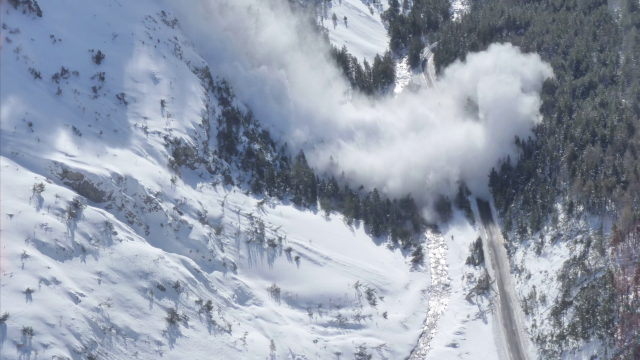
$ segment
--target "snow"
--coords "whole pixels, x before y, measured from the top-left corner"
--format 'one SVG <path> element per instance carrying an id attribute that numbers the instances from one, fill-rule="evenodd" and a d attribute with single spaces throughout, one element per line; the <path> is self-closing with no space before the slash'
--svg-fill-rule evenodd
<path id="1" fill-rule="evenodd" d="M 192 69 L 206 65 L 179 27 L 170 27 L 171 11 L 150 0 L 87 2 L 40 2 L 44 15 L 41 19 L 3 5 L 3 15 L 0 111 L 1 231 L 0 312 L 10 312 L 9 320 L 0 326 L 0 359 L 27 358 L 77 359 L 95 355 L 102 359 L 197 359 L 215 357 L 229 359 L 316 359 L 351 358 L 360 344 L 377 359 L 406 359 L 419 342 L 423 346 L 414 352 L 435 359 L 466 358 L 497 359 L 488 299 L 465 300 L 471 273 L 476 277 L 480 270 L 464 265 L 470 242 L 479 234 L 459 213 L 442 233 L 426 233 L 427 262 L 414 266 L 407 251 L 368 236 L 360 224 L 347 226 L 339 214 L 324 215 L 315 211 L 247 194 L 242 189 L 212 184 L 201 167 L 193 171 L 182 167 L 174 185 L 165 136 L 203 148 L 208 142 L 202 119 L 216 110 Z M 329 33 L 334 44 L 347 44 L 351 53 L 360 59 L 384 52 L 387 46 L 386 32 L 379 18 L 380 8 L 371 16 L 365 3 L 355 0 L 334 1 L 329 13 L 348 17 L 348 29 L 342 21 Z M 81 183 L 104 192 L 100 203 L 81 197 L 73 189 Z M 67 208 L 75 197 L 85 205 L 76 220 L 67 218 Z M 171 307 L 189 320 L 170 327 L 165 319 Z M 72 73 L 55 83 L 50 77 L 65 67 Z M 254 236 L 262 221 L 267 239 L 260 241 Z M 91 60 L 98 50 L 107 55 L 99 66 Z M 36 182 L 46 185 L 41 195 L 31 189 Z M 209 299 L 213 307 L 210 316 L 202 307 Z M 23 326 L 33 327 L 34 337 L 22 333 Z M 41 72 L 42 79 L 34 79 L 29 69 Z M 375 302 L 367 300 L 367 288 L 373 291 Z M 93 76 L 104 71 L 105 82 Z M 127 105 L 115 96 L 124 93 Z M 267 291 L 275 283 L 280 292 Z M 277 350 L 269 350 L 272 339 Z"/>
<path id="2" fill-rule="evenodd" d="M 459 20 L 462 15 L 469 11 L 470 6 L 469 1 L 470 0 L 452 0 L 451 3 L 451 12 L 453 20 Z"/>
<path id="3" fill-rule="evenodd" d="M 394 90 L 394 95 L 398 96 L 397 95 L 403 92 L 403 91 L 414 79 L 413 72 L 420 72 L 418 71 L 412 71 L 408 63 L 408 57 L 406 56 L 401 58 L 396 61 L 396 78 Z"/>
<path id="4" fill-rule="evenodd" d="M 382 4 L 387 2 L 385 1 L 379 2 L 376 8 L 371 0 L 334 0 L 330 2 L 325 2 L 326 6 L 322 19 L 324 27 L 328 29 L 330 42 L 340 48 L 346 45 L 350 53 L 358 59 L 361 63 L 365 58 L 371 64 L 376 54 L 382 56 L 388 47 L 388 40 L 387 31 L 380 17 L 385 8 Z M 337 20 L 334 25 L 332 18 L 333 13 L 337 16 Z M 346 15 L 347 21 L 343 21 Z M 373 9 L 373 14 L 369 10 Z"/>
<path id="5" fill-rule="evenodd" d="M 442 238 L 447 249 L 446 258 L 448 269 L 449 290 L 450 294 L 446 308 L 440 316 L 435 334 L 431 342 L 432 347 L 425 359 L 500 359 L 495 339 L 496 321 L 492 313 L 491 301 L 495 301 L 492 296 L 474 296 L 467 300 L 467 295 L 477 279 L 483 272 L 483 266 L 476 268 L 465 264 L 466 258 L 469 254 L 469 245 L 479 237 L 479 231 L 476 225 L 472 226 L 461 213 L 456 212 L 453 220 L 447 227 L 442 229 L 443 233 Z"/>
<path id="6" fill-rule="evenodd" d="M 330 216 L 245 194 L 240 189 L 213 185 L 196 170 L 183 169 L 173 185 L 164 136 L 201 146 L 206 142 L 202 122 L 207 103 L 201 83 L 188 67 L 205 65 L 178 27 L 174 29 L 162 22 L 162 9 L 153 1 L 40 2 L 44 15 L 40 19 L 5 6 L 3 40 L 2 57 L 1 117 L 2 266 L 0 312 L 10 312 L 10 319 L 1 327 L 0 359 L 21 357 L 84 358 L 92 354 L 105 359 L 209 358 L 244 359 L 260 358 L 321 359 L 336 357 L 337 352 L 349 358 L 363 343 L 376 358 L 403 359 L 415 348 L 430 300 L 425 293 L 431 283 L 427 264 L 412 266 L 407 251 L 368 237 L 361 225 L 347 226 L 339 214 Z M 70 188 L 80 177 L 104 192 L 104 203 L 82 198 Z M 78 196 L 85 205 L 76 220 L 66 218 L 67 206 Z M 274 247 L 253 239 L 252 231 L 261 220 Z M 170 307 L 190 319 L 170 327 L 165 318 Z M 54 83 L 50 77 L 63 67 L 80 73 Z M 211 321 L 196 301 L 212 301 Z M 107 56 L 99 66 L 90 59 L 99 50 Z M 40 195 L 31 191 L 34 183 L 43 183 L 46 189 Z M 375 306 L 365 298 L 368 287 L 375 292 Z M 24 325 L 34 328 L 33 338 L 21 332 Z M 34 79 L 28 68 L 39 70 L 43 79 Z M 281 289 L 280 294 L 266 290 L 274 283 Z M 105 72 L 104 84 L 92 75 Z M 128 106 L 115 97 L 124 92 Z M 277 348 L 273 354 L 269 348 L 272 338 Z M 207 220 L 199 223 L 198 212 Z M 19 27 L 20 33 L 8 33 Z"/>
<path id="7" fill-rule="evenodd" d="M 566 261 L 574 255 L 583 252 L 585 240 L 589 237 L 595 238 L 601 223 L 605 234 L 609 233 L 612 222 L 608 216 L 603 217 L 595 216 L 569 217 L 564 211 L 560 200 L 555 206 L 559 216 L 558 226 L 553 226 L 550 220 L 545 224 L 543 231 L 520 239 L 521 243 L 516 245 L 514 254 L 511 259 L 511 263 L 518 300 L 522 301 L 531 291 L 535 287 L 539 300 L 542 293 L 546 298 L 546 303 L 539 302 L 532 310 L 528 316 L 521 314 L 528 333 L 528 337 L 533 340 L 537 335 L 552 331 L 548 316 L 556 298 L 561 296 L 562 285 L 558 277 Z M 597 338 L 585 343 L 575 344 L 563 354 L 562 359 L 590 359 L 595 357 L 602 356 L 603 347 Z M 541 238 L 545 241 L 539 255 L 536 253 L 536 243 Z M 531 353 L 537 353 L 535 341 L 531 341 Z M 509 235 L 515 237 L 514 233 Z"/>
<path id="8" fill-rule="evenodd" d="M 512 232 L 510 236 L 516 239 L 513 256 L 510 260 L 514 283 L 517 293 L 517 300 L 522 301 L 535 288 L 538 298 L 538 302 L 527 316 L 522 312 L 522 319 L 526 327 L 531 347 L 530 354 L 539 353 L 534 339 L 539 335 L 553 331 L 549 317 L 549 312 L 554 305 L 554 301 L 561 296 L 562 286 L 559 276 L 563 267 L 571 257 L 584 251 L 587 238 L 595 239 L 599 228 L 602 224 L 605 237 L 610 232 L 613 222 L 610 216 L 591 216 L 576 210 L 573 216 L 568 216 L 563 209 L 562 200 L 559 198 L 555 206 L 558 214 L 558 224 L 554 227 L 551 220 L 547 221 L 542 231 L 530 236 L 518 237 Z M 565 349 L 561 359 L 589 359 L 602 357 L 606 347 L 595 337 L 591 341 L 572 344 L 571 349 Z M 544 242 L 537 255 L 536 249 L 542 238 Z M 540 295 L 546 296 L 546 302 L 542 302 Z M 590 261 L 599 261 L 592 258 Z"/>

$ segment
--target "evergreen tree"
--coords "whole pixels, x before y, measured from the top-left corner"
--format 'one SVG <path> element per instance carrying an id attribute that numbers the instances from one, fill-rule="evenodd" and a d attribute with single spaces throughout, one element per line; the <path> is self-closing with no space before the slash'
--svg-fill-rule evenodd
<path id="1" fill-rule="evenodd" d="M 410 44 L 408 58 L 409 65 L 413 68 L 420 66 L 421 55 L 424 48 L 424 45 L 422 41 L 419 37 L 413 37 Z"/>

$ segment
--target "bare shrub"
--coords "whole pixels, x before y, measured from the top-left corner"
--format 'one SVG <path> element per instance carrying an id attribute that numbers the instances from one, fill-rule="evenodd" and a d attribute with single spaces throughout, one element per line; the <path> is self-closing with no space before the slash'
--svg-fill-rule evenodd
<path id="1" fill-rule="evenodd" d="M 0 318 L 0 325 L 3 324 L 9 319 L 10 315 L 8 312 L 4 312 Z"/>
<path id="2" fill-rule="evenodd" d="M 377 306 L 377 298 L 375 293 L 375 289 L 368 287 L 367 287 L 365 291 L 365 297 L 369 304 L 373 307 Z"/>
<path id="3" fill-rule="evenodd" d="M 175 308 L 172 307 L 167 310 L 167 314 L 166 318 L 165 318 L 168 324 L 172 325 L 176 325 L 179 323 L 180 319 L 180 317 Z"/>
<path id="4" fill-rule="evenodd" d="M 35 69 L 33 68 L 29 68 L 29 71 L 32 76 L 34 76 L 34 79 L 42 79 L 41 73 Z"/>
<path id="5" fill-rule="evenodd" d="M 368 353 L 367 350 L 366 344 L 363 344 L 356 347 L 356 351 L 354 354 L 355 359 L 358 360 L 368 360 L 372 359 L 372 354 Z"/>
<path id="6" fill-rule="evenodd" d="M 94 56 L 93 54 L 92 58 L 95 64 L 100 65 L 103 60 L 105 59 L 106 55 L 99 50 L 98 51 Z"/>
<path id="7" fill-rule="evenodd" d="M 45 190 L 45 187 L 44 183 L 34 183 L 32 187 L 32 191 L 34 195 L 38 195 L 42 194 Z"/>
<path id="8" fill-rule="evenodd" d="M 77 219 L 82 211 L 85 207 L 85 205 L 81 202 L 80 198 L 76 197 L 72 201 L 67 207 L 66 211 L 68 219 Z"/>
<path id="9" fill-rule="evenodd" d="M 120 103 L 126 106 L 128 106 L 129 103 L 126 98 L 126 94 L 124 93 L 118 93 L 120 94 L 116 94 L 116 98 L 118 99 Z"/>
<path id="10" fill-rule="evenodd" d="M 422 246 L 418 246 L 411 254 L 412 257 L 411 260 L 412 263 L 415 264 L 421 263 L 424 258 L 424 256 Z"/>
<path id="11" fill-rule="evenodd" d="M 267 288 L 267 290 L 270 296 L 275 299 L 279 299 L 280 298 L 281 290 L 274 282 L 270 287 Z"/>
<path id="12" fill-rule="evenodd" d="M 30 326 L 23 326 L 21 332 L 24 335 L 30 338 L 32 338 L 34 335 L 34 331 L 32 327 Z"/>

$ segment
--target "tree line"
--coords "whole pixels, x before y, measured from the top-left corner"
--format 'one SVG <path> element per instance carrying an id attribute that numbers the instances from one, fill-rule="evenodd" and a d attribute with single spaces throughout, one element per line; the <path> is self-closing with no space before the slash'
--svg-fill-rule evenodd
<path id="1" fill-rule="evenodd" d="M 397 199 L 386 198 L 377 188 L 367 191 L 361 186 L 354 190 L 344 179 L 338 180 L 334 176 L 320 175 L 309 165 L 303 149 L 293 156 L 286 143 L 278 147 L 267 130 L 263 129 L 261 125 L 250 110 L 243 110 L 236 104 L 234 92 L 225 80 L 214 80 L 207 68 L 193 70 L 204 84 L 206 90 L 218 100 L 219 108 L 215 121 L 217 146 L 211 153 L 210 159 L 195 159 L 197 152 L 188 150 L 169 142 L 174 148 L 172 152 L 178 163 L 186 166 L 200 162 L 204 164 L 208 172 L 226 185 L 246 186 L 255 194 L 262 194 L 284 201 L 289 201 L 299 207 L 318 209 L 327 215 L 333 211 L 342 213 L 349 226 L 361 221 L 368 233 L 375 237 L 389 237 L 393 242 L 401 243 L 404 248 L 413 246 L 427 225 L 415 201 L 410 195 Z M 193 160 L 183 160 L 189 153 Z M 204 126 L 209 124 L 206 120 Z"/>
<path id="2" fill-rule="evenodd" d="M 409 63 L 411 67 L 418 67 L 420 60 L 420 55 L 424 48 L 425 39 L 429 36 L 434 36 L 445 24 L 451 20 L 450 7 L 450 0 L 414 0 L 410 2 L 405 0 L 401 4 L 399 0 L 389 0 L 389 7 L 381 16 L 382 20 L 386 22 L 389 39 L 390 50 L 397 53 L 407 52 Z"/>
<path id="3" fill-rule="evenodd" d="M 382 57 L 377 53 L 371 66 L 365 58 L 361 65 L 356 57 L 350 54 L 345 45 L 340 49 L 333 45 L 330 50 L 330 55 L 340 69 L 353 88 L 359 90 L 362 94 L 371 95 L 381 94 L 393 84 L 395 83 L 396 75 L 396 67 L 395 62 L 389 50 L 386 51 Z"/>

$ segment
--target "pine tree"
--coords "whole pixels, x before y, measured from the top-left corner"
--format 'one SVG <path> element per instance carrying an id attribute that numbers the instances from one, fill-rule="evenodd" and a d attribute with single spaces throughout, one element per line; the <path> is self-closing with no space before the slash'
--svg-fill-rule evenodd
<path id="1" fill-rule="evenodd" d="M 409 49 L 409 53 L 408 57 L 409 65 L 413 68 L 418 67 L 420 64 L 421 55 L 424 48 L 424 45 L 422 41 L 419 37 L 414 36 L 411 40 Z"/>

